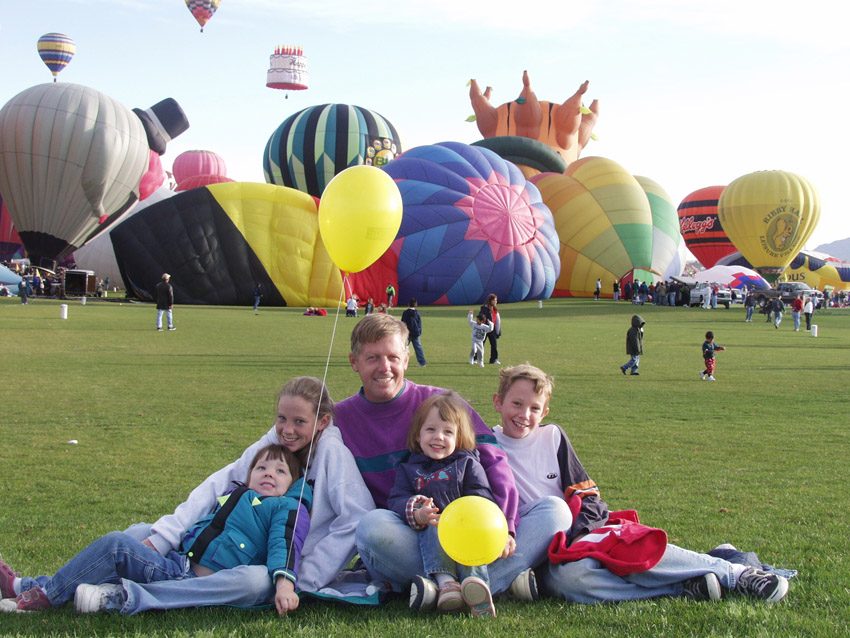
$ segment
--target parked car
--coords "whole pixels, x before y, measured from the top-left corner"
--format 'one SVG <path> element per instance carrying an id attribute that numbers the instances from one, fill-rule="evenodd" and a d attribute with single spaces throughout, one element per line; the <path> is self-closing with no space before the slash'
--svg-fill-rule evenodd
<path id="1" fill-rule="evenodd" d="M 697 283 L 690 289 L 690 306 L 694 306 L 703 305 L 706 299 L 710 297 L 712 285 L 708 283 Z M 732 292 L 728 287 L 720 286 L 717 295 L 717 305 L 723 305 L 727 310 L 732 302 Z"/>

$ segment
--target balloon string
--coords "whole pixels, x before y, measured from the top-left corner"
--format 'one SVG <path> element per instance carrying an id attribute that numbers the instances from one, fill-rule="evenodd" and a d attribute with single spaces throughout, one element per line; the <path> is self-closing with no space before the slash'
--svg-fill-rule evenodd
<path id="1" fill-rule="evenodd" d="M 350 286 L 347 273 L 342 272 L 343 278 L 343 284 L 340 290 L 340 295 L 337 304 L 337 308 L 332 327 L 331 337 L 321 382 L 321 386 L 319 398 L 316 403 L 316 410 L 311 438 L 308 448 L 307 458 L 303 470 L 303 479 L 298 499 L 299 506 L 296 510 L 296 514 L 293 526 L 293 532 L 287 554 L 289 558 L 287 562 L 291 561 L 293 545 L 295 541 L 295 531 L 297 527 L 303 501 L 304 492 L 307 484 L 307 477 L 312 459 L 313 455 L 313 449 L 317 436 L 317 431 L 319 416 L 321 405 L 321 396 L 326 387 L 326 381 L 340 314 L 340 309 L 343 303 L 347 282 Z"/>

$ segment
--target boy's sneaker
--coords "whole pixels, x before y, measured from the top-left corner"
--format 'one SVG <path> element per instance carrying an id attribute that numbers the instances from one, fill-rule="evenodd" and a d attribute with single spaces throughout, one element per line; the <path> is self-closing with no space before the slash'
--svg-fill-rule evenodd
<path id="1" fill-rule="evenodd" d="M 469 606 L 472 617 L 496 617 L 496 612 L 491 593 L 487 584 L 482 579 L 471 576 L 463 580 L 460 586 L 463 601 Z"/>
<path id="2" fill-rule="evenodd" d="M 15 598 L 16 594 L 13 586 L 16 575 L 13 569 L 8 564 L 1 560 L 0 561 L 0 594 L 2 594 L 0 598 Z"/>
<path id="3" fill-rule="evenodd" d="M 74 600 L 75 609 L 79 613 L 94 613 L 104 611 L 120 611 L 126 602 L 127 597 L 121 584 L 104 584 L 98 585 L 82 584 L 77 587 Z"/>
<path id="4" fill-rule="evenodd" d="M 722 597 L 722 592 L 719 580 L 714 573 L 709 573 L 686 580 L 683 584 L 683 590 L 682 595 L 696 601 L 719 601 Z"/>
<path id="5" fill-rule="evenodd" d="M 438 589 L 435 583 L 431 579 L 418 575 L 413 578 L 411 585 L 409 603 L 409 608 L 414 611 L 431 611 L 436 608 L 438 593 Z"/>
<path id="6" fill-rule="evenodd" d="M 485 363 L 483 362 L 483 358 L 479 363 L 478 365 L 483 368 L 484 366 L 485 368 Z"/>
<path id="7" fill-rule="evenodd" d="M 639 372 L 635 371 L 631 372 L 630 376 L 639 376 Z"/>
<path id="8" fill-rule="evenodd" d="M 746 569 L 738 576 L 735 588 L 738 593 L 762 599 L 769 603 L 775 603 L 781 601 L 788 592 L 788 582 L 786 578 L 752 567 Z"/>
<path id="9" fill-rule="evenodd" d="M 52 604 L 44 591 L 39 587 L 34 587 L 21 593 L 16 600 L 17 611 L 24 612 L 41 611 L 52 608 Z"/>
<path id="10" fill-rule="evenodd" d="M 450 581 L 439 587 L 437 599 L 437 611 L 448 613 L 460 611 L 464 605 L 464 599 L 461 593 L 461 585 L 455 581 Z"/>
<path id="11" fill-rule="evenodd" d="M 623 375 L 626 375 L 626 368 L 624 367 L 620 367 L 620 369 Z"/>
<path id="12" fill-rule="evenodd" d="M 700 378 L 703 380 L 705 380 L 706 376 L 704 371 L 702 372 L 700 372 Z"/>
<path id="13" fill-rule="evenodd" d="M 474 358 L 470 358 L 469 363 L 470 365 L 474 365 L 475 364 L 475 360 Z"/>
<path id="14" fill-rule="evenodd" d="M 711 382 L 716 381 L 716 379 L 713 375 L 709 375 L 707 378 L 707 380 Z"/>
<path id="15" fill-rule="evenodd" d="M 512 597 L 518 600 L 526 602 L 533 602 L 539 599 L 539 594 L 535 575 L 533 569 L 529 568 L 520 573 L 513 581 L 510 586 L 508 591 Z"/>

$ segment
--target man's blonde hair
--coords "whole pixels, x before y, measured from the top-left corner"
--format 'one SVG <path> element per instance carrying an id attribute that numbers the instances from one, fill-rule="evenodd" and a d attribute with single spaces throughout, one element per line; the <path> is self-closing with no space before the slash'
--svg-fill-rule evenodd
<path id="1" fill-rule="evenodd" d="M 551 399 L 554 388 L 554 379 L 539 368 L 528 363 L 524 363 L 513 366 L 502 368 L 499 373 L 499 385 L 497 394 L 500 399 L 504 399 L 511 386 L 516 382 L 520 380 L 527 380 L 531 382 L 535 393 L 544 395 L 546 406 Z"/>
<path id="2" fill-rule="evenodd" d="M 408 328 L 403 322 L 388 314 L 377 313 L 368 315 L 358 322 L 351 334 L 351 353 L 356 356 L 360 351 L 363 345 L 377 342 L 389 336 L 399 335 L 405 344 L 409 335 Z"/>

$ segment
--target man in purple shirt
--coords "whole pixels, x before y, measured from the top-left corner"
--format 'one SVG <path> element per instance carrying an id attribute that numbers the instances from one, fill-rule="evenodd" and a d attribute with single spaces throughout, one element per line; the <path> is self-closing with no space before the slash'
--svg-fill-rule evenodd
<path id="1" fill-rule="evenodd" d="M 378 508 L 386 508 L 388 495 L 394 481 L 396 466 L 409 455 L 406 440 L 413 413 L 424 399 L 443 388 L 419 385 L 405 379 L 409 358 L 406 325 L 390 315 L 374 314 L 364 318 L 355 327 L 351 336 L 350 364 L 362 381 L 360 392 L 336 404 L 334 420 L 346 445 L 351 451 Z M 495 500 L 505 514 L 515 546 L 510 554 L 489 566 L 491 590 L 495 593 L 510 591 L 514 596 L 527 600 L 536 600 L 537 592 L 532 567 L 545 561 L 548 544 L 556 532 L 569 528 L 572 522 L 568 509 L 546 501 L 518 512 L 518 495 L 506 456 L 498 446 L 491 431 L 477 413 L 469 406 L 481 462 L 489 479 Z M 411 582 L 411 608 L 424 609 L 432 607 L 436 599 L 436 588 L 431 588 L 431 581 L 418 577 L 424 574 L 416 533 L 387 509 L 376 509 L 366 514 L 358 525 L 356 541 L 360 556 L 375 579 L 388 582 L 396 591 L 403 591 Z"/>

